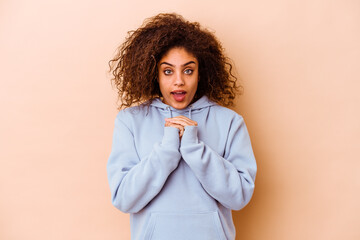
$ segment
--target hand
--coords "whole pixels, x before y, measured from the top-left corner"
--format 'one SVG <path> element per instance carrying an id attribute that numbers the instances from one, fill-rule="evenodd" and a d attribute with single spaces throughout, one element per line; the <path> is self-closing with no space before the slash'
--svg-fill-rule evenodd
<path id="1" fill-rule="evenodd" d="M 181 138 L 185 130 L 185 126 L 197 126 L 197 122 L 190 119 L 184 116 L 178 116 L 176 117 L 170 118 L 166 118 L 165 121 L 165 126 L 175 127 L 179 129 L 180 131 L 179 135 L 180 137 Z"/>
<path id="2" fill-rule="evenodd" d="M 183 134 L 184 130 L 184 127 L 181 125 L 173 123 L 169 121 L 165 121 L 165 127 L 173 127 L 179 129 L 179 137 L 181 138 Z"/>

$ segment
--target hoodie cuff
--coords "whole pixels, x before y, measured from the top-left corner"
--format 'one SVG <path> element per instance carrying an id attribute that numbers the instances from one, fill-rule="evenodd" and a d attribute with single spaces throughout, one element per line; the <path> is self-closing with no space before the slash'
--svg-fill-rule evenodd
<path id="1" fill-rule="evenodd" d="M 164 127 L 164 134 L 162 140 L 161 145 L 170 147 L 174 147 L 174 148 L 178 149 L 180 144 L 179 135 L 179 129 L 172 127 Z"/>
<path id="2" fill-rule="evenodd" d="M 184 145 L 195 143 L 198 143 L 198 139 L 197 132 L 198 129 L 197 126 L 186 126 L 185 129 L 184 133 L 181 140 L 181 144 Z"/>

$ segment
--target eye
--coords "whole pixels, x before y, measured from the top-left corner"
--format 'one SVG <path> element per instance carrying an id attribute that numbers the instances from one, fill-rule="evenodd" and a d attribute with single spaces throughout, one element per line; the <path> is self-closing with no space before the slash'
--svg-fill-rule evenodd
<path id="1" fill-rule="evenodd" d="M 172 70 L 168 69 L 165 69 L 164 72 L 165 75 L 169 75 L 172 74 Z"/>
<path id="2" fill-rule="evenodd" d="M 185 74 L 190 75 L 194 72 L 193 71 L 192 69 L 186 69 L 184 72 Z"/>

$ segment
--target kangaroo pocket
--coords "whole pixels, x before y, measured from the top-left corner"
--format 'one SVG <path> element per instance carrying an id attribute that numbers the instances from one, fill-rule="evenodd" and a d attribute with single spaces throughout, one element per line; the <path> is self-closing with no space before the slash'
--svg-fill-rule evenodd
<path id="1" fill-rule="evenodd" d="M 204 213 L 151 213 L 150 220 L 144 235 L 144 240 L 226 240 L 226 238 L 217 212 L 208 212 Z"/>

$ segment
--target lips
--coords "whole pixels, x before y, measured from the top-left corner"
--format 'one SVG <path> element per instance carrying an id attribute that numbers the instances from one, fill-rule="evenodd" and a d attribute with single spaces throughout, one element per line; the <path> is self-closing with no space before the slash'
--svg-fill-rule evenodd
<path id="1" fill-rule="evenodd" d="M 172 91 L 171 94 L 177 102 L 181 102 L 185 99 L 186 93 L 186 91 L 180 90 L 174 90 L 176 91 Z"/>

